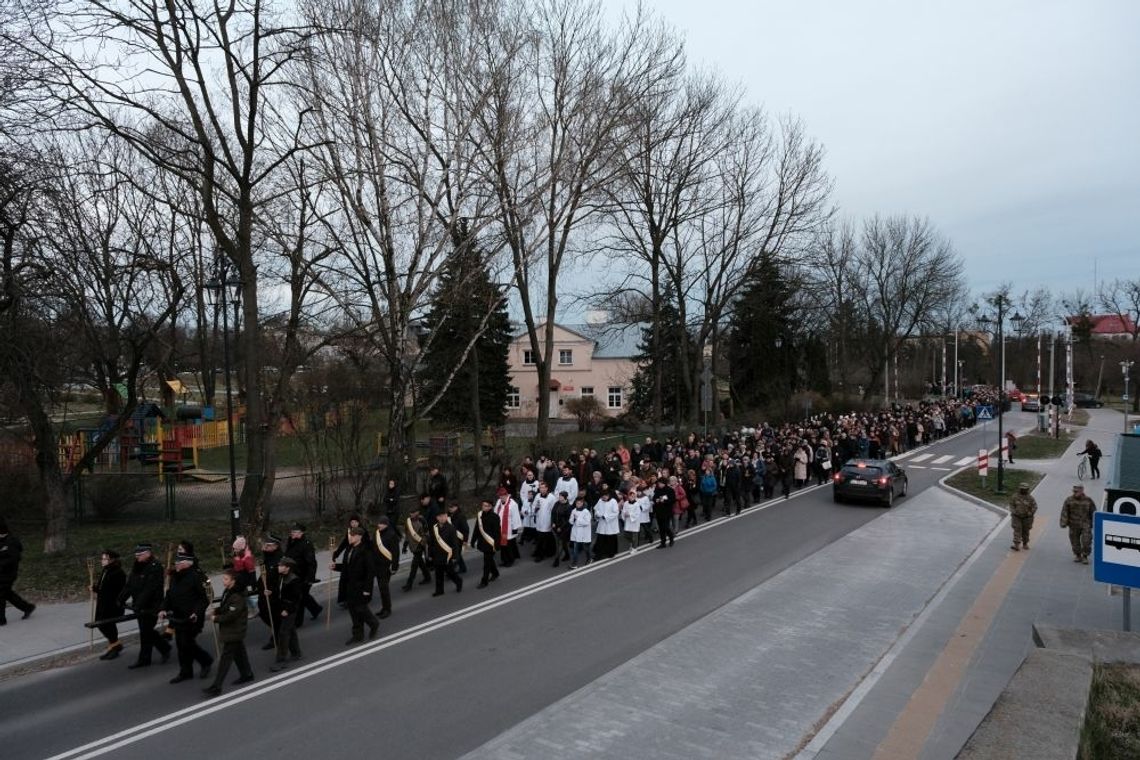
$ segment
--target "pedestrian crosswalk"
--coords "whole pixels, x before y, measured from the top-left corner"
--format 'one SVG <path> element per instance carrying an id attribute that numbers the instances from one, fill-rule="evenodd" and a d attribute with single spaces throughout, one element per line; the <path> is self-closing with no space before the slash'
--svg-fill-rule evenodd
<path id="1" fill-rule="evenodd" d="M 975 458 L 971 456 L 967 456 L 962 458 L 955 462 L 955 466 L 958 467 L 964 466 L 973 463 L 975 460 Z"/>
<path id="2" fill-rule="evenodd" d="M 922 462 L 931 458 L 934 455 L 930 453 L 924 453 L 926 454 L 921 454 L 914 457 L 911 460 L 912 463 L 918 462 Z"/>
<path id="3" fill-rule="evenodd" d="M 953 455 L 942 455 L 932 461 L 931 464 L 939 465 L 944 464 L 954 458 Z"/>

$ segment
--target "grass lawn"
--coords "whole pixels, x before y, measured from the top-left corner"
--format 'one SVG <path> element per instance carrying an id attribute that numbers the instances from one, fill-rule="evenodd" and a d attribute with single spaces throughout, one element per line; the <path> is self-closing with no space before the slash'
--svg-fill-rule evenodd
<path id="1" fill-rule="evenodd" d="M 93 522 L 73 523 L 69 526 L 67 551 L 60 555 L 47 556 L 42 553 L 42 526 L 29 523 L 12 525 L 13 532 L 21 538 L 24 548 L 16 590 L 33 601 L 75 601 L 87 598 L 88 578 L 86 558 L 94 558 L 96 578 L 99 572 L 98 557 L 105 547 L 122 554 L 124 570 L 129 570 L 134 545 L 141 540 L 153 543 L 157 559 L 165 565 L 168 545 L 175 546 L 183 539 L 193 543 L 200 563 L 208 573 L 220 570 L 222 563 L 220 540 L 224 539 L 228 547 L 230 532 L 228 520 L 173 523 L 165 522 L 123 522 L 103 523 Z"/>
<path id="2" fill-rule="evenodd" d="M 1046 433 L 1035 432 L 1024 435 L 1017 439 L 1017 447 L 1014 453 L 1014 459 L 1025 459 L 1029 460 L 1052 459 L 1062 456 L 1072 442 L 1076 438 L 1075 434 L 1061 430 L 1059 438 L 1055 439 Z"/>
<path id="3" fill-rule="evenodd" d="M 1081 426 L 1087 425 L 1089 420 L 1089 412 L 1085 409 L 1074 407 L 1071 416 L 1062 415 L 1061 420 L 1062 426 L 1067 424 Z"/>
<path id="4" fill-rule="evenodd" d="M 1140 757 L 1140 663 L 1096 663 L 1094 671 L 1085 723 L 1082 730 L 1079 756 L 1080 760 L 1129 760 Z"/>
<path id="5" fill-rule="evenodd" d="M 975 468 L 970 468 L 954 475 L 945 481 L 951 487 L 1004 508 L 1008 507 L 1009 499 L 1021 482 L 1029 483 L 1031 492 L 1045 476 L 1041 473 L 1009 467 L 1004 467 L 1005 494 L 996 494 L 997 480 L 997 468 L 992 466 L 984 488 Z"/>

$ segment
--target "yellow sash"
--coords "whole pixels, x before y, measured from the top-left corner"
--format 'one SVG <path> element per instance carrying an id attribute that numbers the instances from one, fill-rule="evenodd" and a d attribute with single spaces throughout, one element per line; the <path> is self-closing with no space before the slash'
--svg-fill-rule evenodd
<path id="1" fill-rule="evenodd" d="M 477 516 L 477 525 L 482 538 L 491 548 L 494 552 L 495 543 L 494 539 L 487 533 L 483 525 L 481 517 L 484 512 L 480 512 Z"/>
<path id="2" fill-rule="evenodd" d="M 446 551 L 449 562 L 452 558 L 453 550 L 441 537 L 439 531 L 439 524 L 433 526 L 433 533 L 436 541 L 440 548 Z"/>
<path id="3" fill-rule="evenodd" d="M 384 545 L 381 536 L 381 530 L 377 529 L 375 533 L 375 538 L 376 546 L 381 555 L 390 563 L 392 559 L 392 554 Z"/>
<path id="4" fill-rule="evenodd" d="M 414 530 L 411 518 L 406 519 L 406 528 L 409 538 L 411 538 L 414 543 L 418 545 L 423 541 L 422 537 Z"/>

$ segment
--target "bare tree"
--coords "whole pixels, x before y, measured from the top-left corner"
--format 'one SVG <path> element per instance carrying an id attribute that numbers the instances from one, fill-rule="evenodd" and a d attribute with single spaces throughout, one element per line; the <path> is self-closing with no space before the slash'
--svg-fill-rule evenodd
<path id="1" fill-rule="evenodd" d="M 1104 310 L 1118 318 L 1129 333 L 1132 340 L 1136 342 L 1140 335 L 1140 277 L 1131 280 L 1119 279 L 1103 283 L 1099 295 L 1100 304 Z"/>
<path id="2" fill-rule="evenodd" d="M 582 234 L 605 200 L 604 189 L 623 172 L 617 159 L 634 137 L 637 110 L 657 83 L 674 76 L 679 57 L 676 40 L 641 15 L 625 20 L 617 31 L 606 28 L 600 4 L 583 0 L 543 0 L 528 7 L 521 3 L 510 4 L 495 25 L 485 26 L 480 63 L 491 95 L 479 113 L 479 129 L 473 137 L 495 202 L 493 213 L 511 259 L 513 278 L 538 377 L 538 443 L 545 442 L 549 434 L 551 366 L 555 321 L 568 267 L 587 246 Z"/>
<path id="3" fill-rule="evenodd" d="M 182 178 L 200 198 L 202 219 L 219 253 L 232 261 L 242 280 L 243 329 L 240 340 L 247 409 L 247 473 L 241 497 L 242 508 L 250 513 L 271 494 L 275 474 L 274 437 L 276 427 L 262 387 L 263 366 L 256 225 L 273 177 L 284 162 L 304 148 L 299 139 L 308 111 L 292 108 L 279 91 L 292 86 L 285 75 L 291 61 L 307 51 L 308 30 L 289 21 L 287 4 L 276 0 L 236 0 L 207 4 L 186 0 L 64 0 L 47 22 L 47 32 L 35 32 L 21 48 L 35 54 L 48 82 L 71 114 L 70 126 L 103 130 L 124 140 L 160 170 Z"/>
<path id="4" fill-rule="evenodd" d="M 861 243 L 855 262 L 855 284 L 862 309 L 867 319 L 869 331 L 863 350 L 869 377 L 865 395 L 871 395 L 883 376 L 883 372 L 906 340 L 925 328 L 941 329 L 942 325 L 935 324 L 938 306 L 964 293 L 962 261 L 948 241 L 937 232 L 928 219 L 903 216 L 882 217 L 874 216 L 864 222 Z"/>

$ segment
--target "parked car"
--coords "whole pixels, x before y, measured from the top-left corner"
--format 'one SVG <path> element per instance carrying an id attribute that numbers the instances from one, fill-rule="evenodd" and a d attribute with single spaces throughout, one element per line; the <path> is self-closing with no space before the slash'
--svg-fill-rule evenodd
<path id="1" fill-rule="evenodd" d="M 864 499 L 881 501 L 887 507 L 892 506 L 896 497 L 905 497 L 908 490 L 908 479 L 905 471 L 890 460 L 857 459 L 849 461 L 833 476 L 833 498 L 836 503 L 841 503 L 847 499 Z"/>
<path id="2" fill-rule="evenodd" d="M 1023 392 L 1017 389 L 1013 389 L 1006 392 L 1007 399 L 1012 402 L 1023 402 L 1027 396 Z"/>
<path id="3" fill-rule="evenodd" d="M 1099 408 L 1104 406 L 1104 403 L 1094 396 L 1088 393 L 1079 392 L 1074 394 L 1074 406 L 1081 408 Z"/>

